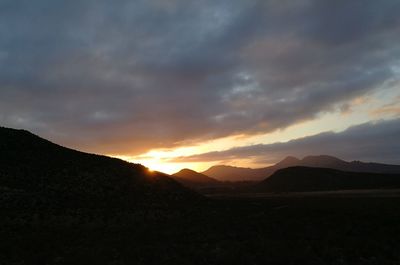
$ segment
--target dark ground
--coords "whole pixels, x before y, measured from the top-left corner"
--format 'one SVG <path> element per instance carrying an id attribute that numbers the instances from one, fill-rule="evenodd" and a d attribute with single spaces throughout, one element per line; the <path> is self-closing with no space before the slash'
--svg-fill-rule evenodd
<path id="1" fill-rule="evenodd" d="M 127 213 L 118 212 L 98 213 L 85 210 L 61 214 L 14 212 L 2 212 L 0 238 L 0 264 L 173 264 L 350 264 L 400 264 L 400 197 L 372 198 L 365 197 L 353 198 L 318 197 L 275 197 L 273 198 L 226 198 L 214 199 L 201 205 L 189 205 L 177 207 L 174 211 L 151 207 L 146 210 Z"/>

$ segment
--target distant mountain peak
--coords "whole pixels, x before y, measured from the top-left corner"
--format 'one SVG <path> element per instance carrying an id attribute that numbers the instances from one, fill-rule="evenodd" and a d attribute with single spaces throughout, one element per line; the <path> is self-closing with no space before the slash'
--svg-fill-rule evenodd
<path id="1" fill-rule="evenodd" d="M 199 173 L 191 169 L 185 168 L 183 169 L 182 169 L 178 172 L 174 174 L 190 173 Z"/>
<path id="2" fill-rule="evenodd" d="M 255 169 L 222 165 L 216 165 L 201 173 L 216 179 L 227 181 L 250 180 L 259 180 L 271 176 L 275 171 L 279 169 L 297 166 L 324 168 L 328 168 L 347 171 L 358 172 L 385 173 L 400 173 L 400 165 L 388 165 L 376 163 L 366 163 L 359 161 L 348 162 L 331 155 L 311 155 L 303 157 L 301 160 L 293 156 L 288 156 L 276 164 L 272 166 L 261 168 L 253 168 Z"/>
<path id="3" fill-rule="evenodd" d="M 265 175 L 264 169 L 256 169 L 240 167 L 231 166 L 223 165 L 217 165 L 211 167 L 205 171 L 201 172 L 204 174 L 220 181 L 237 181 L 252 180 L 256 180 L 256 179 L 260 180 L 264 178 L 266 174 Z"/>
<path id="4" fill-rule="evenodd" d="M 195 171 L 190 169 L 184 168 L 186 169 L 183 169 L 178 172 L 171 175 L 174 179 L 186 186 L 193 187 L 195 187 L 199 185 L 203 186 L 206 185 L 215 185 L 219 183 L 219 181 L 204 174 Z"/>
<path id="5" fill-rule="evenodd" d="M 339 161 L 344 162 L 344 161 L 336 157 L 328 155 L 312 155 L 304 157 L 301 161 Z"/>
<path id="6" fill-rule="evenodd" d="M 291 166 L 291 165 L 299 163 L 300 161 L 299 159 L 293 156 L 288 156 L 276 164 L 278 166 L 283 166 L 287 165 Z"/>

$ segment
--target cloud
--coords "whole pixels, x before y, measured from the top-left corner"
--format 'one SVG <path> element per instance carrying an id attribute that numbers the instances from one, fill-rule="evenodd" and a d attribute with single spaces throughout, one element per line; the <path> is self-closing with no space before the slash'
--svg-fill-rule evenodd
<path id="1" fill-rule="evenodd" d="M 398 164 L 400 164 L 400 144 L 398 140 L 400 133 L 400 119 L 382 121 L 371 123 L 367 123 L 351 127 L 340 133 L 328 132 L 297 139 L 282 143 L 264 144 L 253 145 L 233 148 L 223 151 L 210 152 L 184 157 L 174 158 L 170 161 L 177 162 L 198 162 L 225 161 L 243 159 L 252 159 L 260 164 L 268 164 L 275 163 L 286 156 L 291 155 L 302 157 L 309 155 L 327 154 L 337 156 L 343 159 L 350 160 L 375 161 Z"/>
<path id="2" fill-rule="evenodd" d="M 4 0 L 0 4 L 0 123 L 6 126 L 26 128 L 61 143 L 94 152 L 138 155 L 152 148 L 171 147 L 237 134 L 259 134 L 290 126 L 300 121 L 314 118 L 319 113 L 330 110 L 338 103 L 345 103 L 372 91 L 382 89 L 382 84 L 397 77 L 392 68 L 400 65 L 400 20 L 400 5 L 398 1 L 297 1 L 293 2 L 269 1 L 117 1 L 72 1 L 52 0 L 22 1 Z"/>
<path id="3" fill-rule="evenodd" d="M 400 115 L 400 96 L 397 96 L 394 100 L 394 101 L 383 106 L 377 109 L 372 110 L 371 113 L 372 116 L 378 117 L 383 114 L 386 115 L 391 115 L 394 117 L 399 117 Z"/>

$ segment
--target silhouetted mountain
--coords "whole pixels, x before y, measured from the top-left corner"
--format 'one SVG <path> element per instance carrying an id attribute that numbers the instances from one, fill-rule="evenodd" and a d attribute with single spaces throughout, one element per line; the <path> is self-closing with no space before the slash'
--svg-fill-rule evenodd
<path id="1" fill-rule="evenodd" d="M 255 169 L 239 167 L 228 166 L 223 165 L 213 166 L 201 173 L 216 179 L 220 181 L 242 181 L 257 180 L 261 180 L 266 177 L 267 172 L 265 168 Z"/>
<path id="2" fill-rule="evenodd" d="M 340 190 L 371 189 L 383 189 L 400 188 L 400 175 L 392 174 L 363 173 L 359 172 L 349 172 L 326 168 L 296 167 L 288 167 L 290 168 L 280 169 L 271 176 L 255 186 L 253 190 L 267 192 L 296 192 L 317 191 Z"/>
<path id="3" fill-rule="evenodd" d="M 400 174 L 400 165 L 392 165 L 377 163 L 368 163 L 359 161 L 355 161 L 349 162 L 339 159 L 335 157 L 324 155 L 318 156 L 308 156 L 302 159 L 298 166 L 316 167 L 320 167 L 329 168 L 347 171 L 354 172 L 362 172 L 379 173 Z"/>
<path id="4" fill-rule="evenodd" d="M 280 169 L 297 166 L 311 167 L 328 168 L 352 172 L 364 172 L 377 173 L 400 174 L 400 165 L 391 165 L 376 163 L 366 163 L 358 161 L 348 162 L 345 161 L 332 156 L 324 155 L 320 155 L 318 156 L 307 156 L 300 160 L 294 157 L 290 156 L 287 157 L 273 166 L 255 169 L 226 166 L 214 166 L 202 173 L 205 174 L 216 179 L 225 181 L 256 180 L 261 180 L 270 176 L 275 172 Z"/>
<path id="5" fill-rule="evenodd" d="M 284 168 L 292 166 L 300 163 L 301 162 L 298 158 L 291 156 L 289 156 L 274 165 L 275 168 Z"/>
<path id="6" fill-rule="evenodd" d="M 332 168 L 343 167 L 349 163 L 347 162 L 335 157 L 327 155 L 319 155 L 317 156 L 307 156 L 303 158 L 304 159 L 298 161 L 298 165 L 316 167 Z"/>
<path id="7" fill-rule="evenodd" d="M 129 163 L 122 160 L 108 157 L 80 152 L 57 145 L 32 134 L 27 131 L 4 128 L 0 128 L 0 187 L 1 191 L 0 200 L 1 206 L 14 208 L 23 207 L 46 208 L 78 208 L 82 207 L 93 208 L 129 208 L 137 204 L 168 204 L 169 202 L 186 201 L 199 198 L 197 194 L 185 188 L 165 174 L 157 172 L 151 172 L 142 165 Z"/>
<path id="8" fill-rule="evenodd" d="M 255 168 L 257 169 L 250 168 L 236 167 L 223 165 L 213 166 L 207 170 L 201 173 L 222 181 L 260 181 L 273 174 L 276 170 L 296 165 L 300 163 L 300 160 L 291 156 L 289 156 L 284 159 L 273 166 L 261 168 Z"/>
<path id="9" fill-rule="evenodd" d="M 214 187 L 220 186 L 222 183 L 213 178 L 209 177 L 205 175 L 189 169 L 182 169 L 182 170 L 170 176 L 185 186 L 193 188 L 197 188 Z"/>

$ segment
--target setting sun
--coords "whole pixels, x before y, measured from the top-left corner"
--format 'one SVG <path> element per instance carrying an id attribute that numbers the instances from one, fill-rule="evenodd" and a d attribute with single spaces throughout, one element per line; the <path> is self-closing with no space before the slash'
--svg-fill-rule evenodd
<path id="1" fill-rule="evenodd" d="M 190 168 L 194 170 L 203 170 L 207 168 L 208 163 L 172 163 L 167 160 L 171 157 L 161 156 L 146 157 L 146 158 L 141 157 L 135 158 L 136 157 L 122 156 L 114 155 L 112 156 L 134 163 L 138 163 L 143 165 L 147 167 L 151 171 L 159 171 L 164 173 L 171 174 L 175 173 L 184 168 Z"/>

